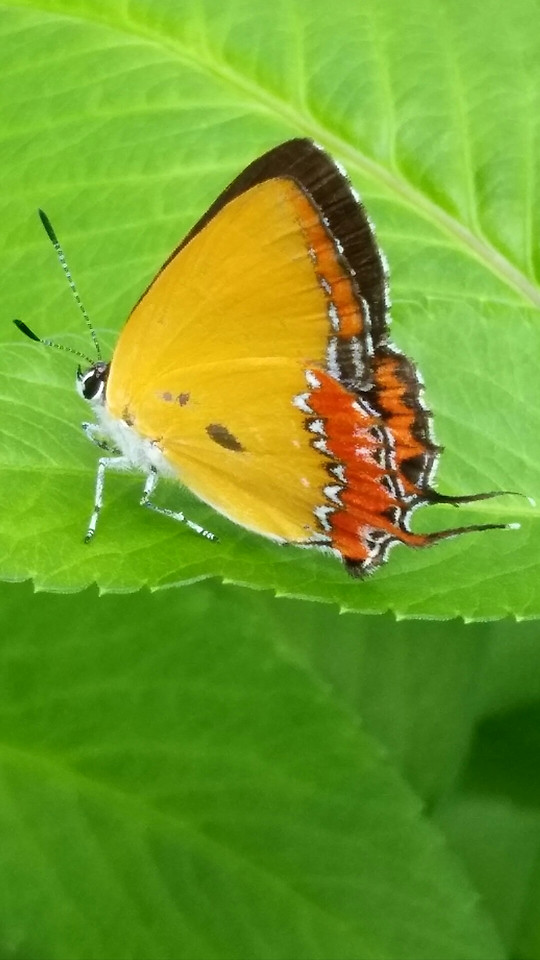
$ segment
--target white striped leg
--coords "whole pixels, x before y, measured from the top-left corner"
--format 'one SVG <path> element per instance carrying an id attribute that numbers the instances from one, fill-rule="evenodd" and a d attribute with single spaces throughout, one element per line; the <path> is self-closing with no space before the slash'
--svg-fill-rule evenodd
<path id="1" fill-rule="evenodd" d="M 103 502 L 103 494 L 105 475 L 106 469 L 122 472 L 131 471 L 132 465 L 130 461 L 127 457 L 120 456 L 118 457 L 103 457 L 99 459 L 96 480 L 94 508 L 85 538 L 87 544 L 94 536 L 98 518 Z"/>
<path id="2" fill-rule="evenodd" d="M 160 514 L 168 517 L 185 524 L 196 533 L 212 541 L 217 541 L 218 539 L 216 535 L 194 522 L 190 520 L 180 511 L 173 511 L 167 508 L 159 507 L 150 501 L 150 497 L 154 492 L 158 482 L 158 474 L 153 468 L 146 478 L 142 497 L 139 504 L 148 508 Z"/>
<path id="3" fill-rule="evenodd" d="M 82 422 L 81 426 L 85 434 L 90 441 L 100 448 L 116 455 L 121 455 L 121 451 L 117 448 L 109 444 L 101 435 L 101 431 L 98 424 L 86 422 Z"/>

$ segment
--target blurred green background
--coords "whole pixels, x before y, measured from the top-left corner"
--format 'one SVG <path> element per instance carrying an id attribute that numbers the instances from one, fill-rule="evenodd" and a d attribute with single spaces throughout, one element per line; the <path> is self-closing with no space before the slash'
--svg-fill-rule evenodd
<path id="1" fill-rule="evenodd" d="M 2 587 L 0 860 L 2 949 L 4 957 L 475 957 L 538 956 L 540 813 L 539 753 L 540 649 L 537 624 L 408 621 L 338 614 L 335 608 L 208 582 L 162 593 L 99 597 L 94 589 L 72 596 L 34 595 L 29 585 Z"/>
<path id="2" fill-rule="evenodd" d="M 107 487 L 107 505 L 91 551 L 81 545 L 92 495 L 96 454 L 78 427 L 86 412 L 73 391 L 71 362 L 20 339 L 9 320 L 18 315 L 41 333 L 87 351 L 86 335 L 34 210 L 43 205 L 59 232 L 87 307 L 108 350 L 136 298 L 175 244 L 227 182 L 252 158 L 288 136 L 312 135 L 344 163 L 372 213 L 392 268 L 393 337 L 420 365 L 442 443 L 441 491 L 455 494 L 497 488 L 539 495 L 538 150 L 538 4 L 431 0 L 327 3 L 278 0 L 271 5 L 211 0 L 23 0 L 0 3 L 3 314 L 0 366 L 0 577 L 0 956 L 0 960 L 202 959 L 457 960 L 540 958 L 540 686 L 538 509 L 515 497 L 460 510 L 461 522 L 521 521 L 522 530 L 467 537 L 422 553 L 396 548 L 386 568 L 366 584 L 349 581 L 337 563 L 307 551 L 287 551 L 243 533 L 171 486 L 162 496 L 222 535 L 217 548 L 137 509 L 138 480 L 118 478 Z M 419 527 L 455 525 L 457 512 L 445 508 L 415 519 Z"/>

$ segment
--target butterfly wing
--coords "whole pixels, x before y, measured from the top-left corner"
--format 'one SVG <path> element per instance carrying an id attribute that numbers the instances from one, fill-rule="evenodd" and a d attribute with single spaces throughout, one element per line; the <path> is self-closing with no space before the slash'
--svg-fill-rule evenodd
<path id="1" fill-rule="evenodd" d="M 310 141 L 294 139 L 256 160 L 227 188 L 177 248 L 137 304 L 121 334 L 111 365 L 107 391 L 108 413 L 131 424 L 140 435 L 156 442 L 183 482 L 202 499 L 239 524 L 270 537 L 292 542 L 329 544 L 345 559 L 352 573 L 362 575 L 380 564 L 396 541 L 421 546 L 456 531 L 422 536 L 409 531 L 412 507 L 438 499 L 431 485 L 439 450 L 431 437 L 431 416 L 421 401 L 422 383 L 413 364 L 388 341 L 388 301 L 385 265 L 365 211 L 340 168 Z"/>
<path id="2" fill-rule="evenodd" d="M 318 517 L 327 502 L 325 487 L 333 487 L 329 458 L 313 445 L 322 444 L 317 424 L 306 430 L 306 370 L 327 366 L 335 376 L 358 386 L 371 382 L 371 344 L 369 308 L 358 290 L 343 251 L 313 199 L 293 177 L 273 176 L 233 195 L 180 247 L 136 306 L 122 333 L 112 360 L 107 392 L 108 412 L 131 423 L 142 436 L 155 438 L 187 487 L 235 521 L 269 536 L 304 542 L 321 533 Z M 309 151 L 322 161 L 342 193 L 343 178 L 326 156 L 311 145 Z"/>
<path id="3" fill-rule="evenodd" d="M 225 364 L 233 359 L 279 357 L 329 364 L 337 374 L 360 387 L 370 382 L 371 324 L 368 307 L 358 290 L 338 244 L 311 200 L 292 179 L 274 178 L 258 184 L 231 200 L 190 240 L 162 270 L 134 310 L 120 336 L 112 362 L 109 381 L 109 403 L 117 408 L 133 399 L 133 391 L 152 383 L 172 364 L 187 368 L 210 362 Z M 132 383 L 135 370 L 137 387 Z"/>
<path id="4" fill-rule="evenodd" d="M 317 538 L 319 527 L 315 511 L 325 503 L 324 488 L 330 481 L 323 458 L 310 444 L 318 438 L 305 430 L 304 415 L 291 401 L 301 388 L 307 389 L 304 367 L 298 361 L 278 357 L 231 360 L 226 364 L 212 363 L 165 372 L 157 390 L 148 393 L 136 420 L 137 430 L 148 436 L 156 436 L 161 448 L 183 483 L 203 500 L 242 526 L 272 538 L 303 543 Z"/>

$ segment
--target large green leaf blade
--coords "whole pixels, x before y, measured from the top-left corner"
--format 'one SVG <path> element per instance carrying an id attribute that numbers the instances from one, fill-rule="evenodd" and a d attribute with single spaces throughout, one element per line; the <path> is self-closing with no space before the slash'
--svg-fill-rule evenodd
<path id="1" fill-rule="evenodd" d="M 271 615 L 277 601 L 271 597 L 204 584 L 189 590 L 97 599 L 93 590 L 76 597 L 32 596 L 29 585 L 4 585 L 1 592 L 0 707 L 0 949 L 8 957 L 38 956 L 56 960 L 256 958 L 312 960 L 374 958 L 494 960 L 505 956 L 490 920 L 459 865 L 381 749 L 323 682 L 296 660 Z"/>
<path id="2" fill-rule="evenodd" d="M 4 67 L 2 98 L 5 314 L 24 318 L 45 335 L 90 349 L 33 210 L 44 205 L 60 233 L 87 306 L 107 348 L 111 349 L 124 317 L 163 259 L 223 186 L 246 162 L 280 139 L 299 134 L 314 136 L 344 161 L 377 224 L 379 237 L 392 265 L 395 341 L 416 359 L 423 374 L 439 440 L 446 446 L 440 473 L 440 490 L 451 493 L 510 488 L 538 497 L 539 380 L 531 366 L 539 352 L 535 182 L 538 72 L 531 4 L 523 0 L 516 6 L 417 3 L 411 11 L 396 3 L 343 4 L 339 19 L 325 4 L 277 3 L 269 11 L 245 4 L 131 4 L 47 1 L 5 4 L 0 34 Z M 283 550 L 234 528 L 177 489 L 164 492 L 164 502 L 177 504 L 221 535 L 221 545 L 200 542 L 187 532 L 136 510 L 139 482 L 115 477 L 107 486 L 107 504 L 93 548 L 81 544 L 91 506 L 96 453 L 76 431 L 87 412 L 72 392 L 72 369 L 65 359 L 21 341 L 7 323 L 0 363 L 2 378 L 1 462 L 6 510 L 1 521 L 0 569 L 4 578 L 33 578 L 40 589 L 75 590 L 95 581 L 103 591 L 162 586 L 212 575 L 289 594 L 333 601 L 348 609 L 392 610 L 401 616 L 537 616 L 539 611 L 537 514 L 526 501 L 511 497 L 460 509 L 459 523 L 522 521 L 522 530 L 473 535 L 417 553 L 399 547 L 384 570 L 366 585 L 350 581 L 335 560 L 292 549 Z M 456 526 L 457 511 L 443 507 L 416 516 L 417 528 Z"/>

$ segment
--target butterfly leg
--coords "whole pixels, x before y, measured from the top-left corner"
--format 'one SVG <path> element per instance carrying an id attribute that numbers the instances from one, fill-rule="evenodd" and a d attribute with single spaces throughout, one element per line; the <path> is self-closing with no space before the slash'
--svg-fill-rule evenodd
<path id="1" fill-rule="evenodd" d="M 98 424 L 86 422 L 82 422 L 81 426 L 85 434 L 89 440 L 100 448 L 114 454 L 118 455 L 122 454 L 120 450 L 106 442 L 100 435 L 99 437 L 100 428 Z"/>
<path id="2" fill-rule="evenodd" d="M 173 511 L 167 508 L 159 507 L 153 503 L 149 499 L 155 490 L 158 482 L 158 474 L 155 469 L 151 469 L 151 472 L 147 475 L 142 496 L 140 502 L 141 506 L 144 506 L 158 513 L 176 520 L 187 525 L 193 531 L 209 540 L 215 541 L 219 540 L 216 535 L 194 522 L 190 520 L 180 511 Z"/>
<path id="3" fill-rule="evenodd" d="M 117 457 L 103 457 L 99 459 L 96 480 L 94 508 L 85 538 L 85 543 L 88 543 L 94 536 L 98 518 L 103 502 L 103 494 L 105 475 L 106 469 L 122 472 L 132 471 L 133 465 L 127 457 L 119 456 Z"/>

